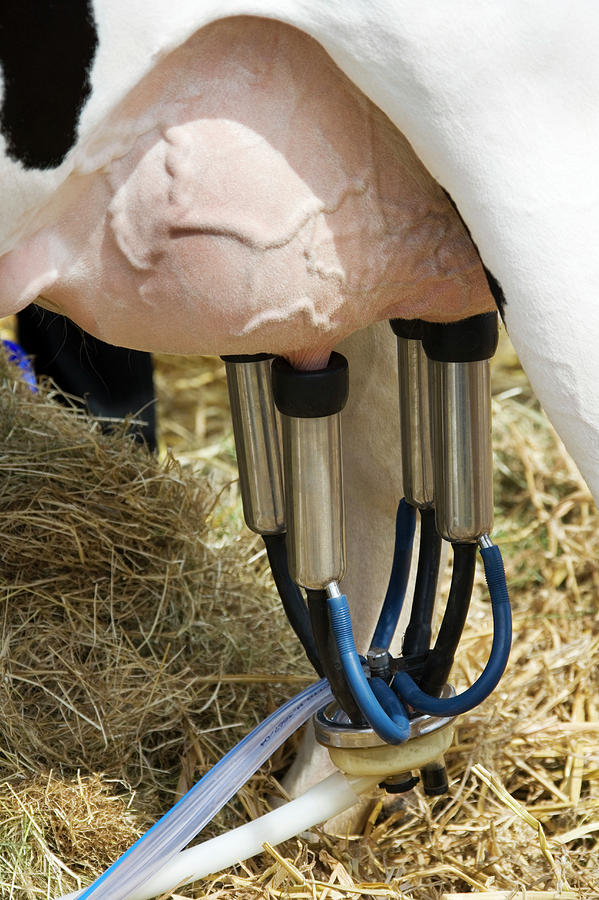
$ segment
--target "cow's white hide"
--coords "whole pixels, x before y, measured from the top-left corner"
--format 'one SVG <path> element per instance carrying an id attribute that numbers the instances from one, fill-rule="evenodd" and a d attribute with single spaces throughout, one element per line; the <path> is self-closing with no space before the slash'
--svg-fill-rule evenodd
<path id="1" fill-rule="evenodd" d="M 86 172 L 105 164 L 120 148 L 101 127 L 106 116 L 155 62 L 211 20 L 241 14 L 264 16 L 290 23 L 315 37 L 342 69 L 406 135 L 433 176 L 448 190 L 470 229 L 484 261 L 505 290 L 507 327 L 532 384 L 594 493 L 599 497 L 599 404 L 594 377 L 599 368 L 599 306 L 594 300 L 599 277 L 599 182 L 596 171 L 599 142 L 599 9 L 589 0 L 570 6 L 556 0 L 533 0 L 529 3 L 459 0 L 448 5 L 431 0 L 357 0 L 322 3 L 317 0 L 211 0 L 180 0 L 175 4 L 160 0 L 96 0 L 93 6 L 100 40 L 92 72 L 92 91 L 81 118 L 78 144 L 55 172 L 25 171 L 19 164 L 2 157 L 0 173 L 3 214 L 0 229 L 0 250 L 5 251 L 36 227 L 44 203 L 73 170 Z"/>

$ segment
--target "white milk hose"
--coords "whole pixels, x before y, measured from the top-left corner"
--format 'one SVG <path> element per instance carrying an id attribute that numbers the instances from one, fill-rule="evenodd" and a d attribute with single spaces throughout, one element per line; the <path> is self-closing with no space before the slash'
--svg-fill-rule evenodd
<path id="1" fill-rule="evenodd" d="M 359 794 L 374 787 L 380 779 L 379 775 L 348 779 L 338 771 L 299 797 L 255 820 L 180 853 L 138 890 L 128 896 L 128 900 L 147 900 L 219 871 L 262 852 L 264 842 L 276 845 L 348 809 L 357 802 Z"/>

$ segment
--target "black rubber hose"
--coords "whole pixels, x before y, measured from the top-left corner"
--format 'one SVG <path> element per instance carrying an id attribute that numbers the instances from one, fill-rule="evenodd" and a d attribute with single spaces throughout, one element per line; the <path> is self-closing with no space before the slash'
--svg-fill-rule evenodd
<path id="1" fill-rule="evenodd" d="M 356 727 L 362 727 L 366 724 L 352 694 L 346 679 L 331 625 L 326 591 L 307 589 L 308 606 L 316 648 L 324 670 L 324 675 L 328 680 L 335 699 Z"/>
<path id="2" fill-rule="evenodd" d="M 302 594 L 299 588 L 291 578 L 288 567 L 288 561 L 285 534 L 263 535 L 268 558 L 273 576 L 285 613 L 290 624 L 301 643 L 310 662 L 320 677 L 324 677 L 324 672 L 314 640 L 309 612 Z"/>
<path id="3" fill-rule="evenodd" d="M 446 682 L 452 667 L 456 650 L 459 643 L 468 613 L 472 591 L 476 561 L 477 543 L 460 544 L 456 543 L 453 545 L 453 564 L 452 579 L 447 603 L 439 633 L 434 647 L 430 652 L 425 664 L 419 684 L 420 689 L 431 696 L 438 697 Z"/>
<path id="4" fill-rule="evenodd" d="M 420 523 L 421 521 L 418 567 L 410 619 L 405 633 L 402 651 L 404 657 L 416 656 L 426 653 L 430 647 L 432 614 L 433 616 L 441 554 L 441 537 L 436 530 L 434 509 L 424 509 L 420 511 Z"/>

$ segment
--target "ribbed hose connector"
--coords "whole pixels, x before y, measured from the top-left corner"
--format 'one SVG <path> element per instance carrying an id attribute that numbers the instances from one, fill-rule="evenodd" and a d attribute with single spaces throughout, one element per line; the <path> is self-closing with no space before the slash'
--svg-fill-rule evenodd
<path id="1" fill-rule="evenodd" d="M 495 545 L 489 546 L 481 546 L 480 551 L 483 562 L 485 574 L 485 578 L 489 592 L 494 604 L 506 604 L 509 606 L 509 597 L 503 561 L 499 548 Z"/>
<path id="2" fill-rule="evenodd" d="M 329 605 L 332 629 L 335 635 L 337 648 L 341 657 L 356 651 L 353 635 L 353 627 L 350 613 L 348 605 L 343 594 L 342 596 L 333 598 L 335 602 L 331 603 L 331 598 L 329 598 Z"/>

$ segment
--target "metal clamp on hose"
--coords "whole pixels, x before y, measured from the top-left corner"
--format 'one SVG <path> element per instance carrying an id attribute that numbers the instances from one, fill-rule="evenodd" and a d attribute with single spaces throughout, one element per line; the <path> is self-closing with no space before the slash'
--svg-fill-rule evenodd
<path id="1" fill-rule="evenodd" d="M 491 652 L 488 662 L 478 680 L 462 694 L 449 698 L 432 697 L 420 689 L 406 670 L 395 673 L 390 688 L 385 681 L 376 677 L 366 678 L 355 647 L 349 610 L 346 597 L 340 593 L 336 585 L 328 585 L 331 622 L 344 672 L 352 694 L 366 721 L 380 738 L 390 744 L 401 744 L 410 737 L 410 726 L 406 706 L 430 716 L 455 716 L 470 710 L 481 703 L 496 687 L 507 665 L 511 644 L 511 613 L 501 554 L 486 535 L 481 537 L 480 546 L 492 606 L 494 630 Z"/>

